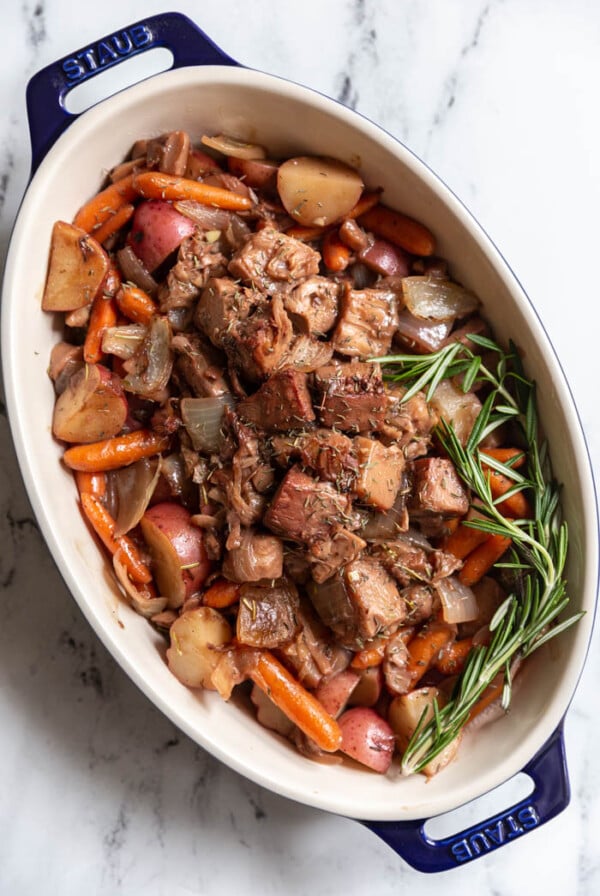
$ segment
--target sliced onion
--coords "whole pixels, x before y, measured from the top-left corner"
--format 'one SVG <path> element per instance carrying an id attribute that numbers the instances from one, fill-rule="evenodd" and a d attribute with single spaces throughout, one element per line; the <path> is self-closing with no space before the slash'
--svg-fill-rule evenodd
<path id="1" fill-rule="evenodd" d="M 479 612 L 476 597 L 472 589 L 465 585 L 454 575 L 437 581 L 434 586 L 438 593 L 441 601 L 443 618 L 446 623 L 457 624 L 471 621 L 477 618 Z"/>
<path id="2" fill-rule="evenodd" d="M 151 596 L 150 592 L 138 588 L 130 581 L 127 571 L 120 558 L 121 550 L 117 550 L 113 557 L 113 566 L 117 579 L 128 597 L 135 611 L 146 618 L 150 618 L 156 614 L 161 612 L 167 607 L 167 598 Z"/>
<path id="3" fill-rule="evenodd" d="M 430 405 L 438 415 L 452 425 L 461 444 L 465 445 L 475 422 L 482 408 L 481 400 L 472 392 L 465 393 L 450 380 L 441 380 L 430 399 Z"/>
<path id="4" fill-rule="evenodd" d="M 233 407 L 234 401 L 230 394 L 201 398 L 182 398 L 180 405 L 182 418 L 195 450 L 212 453 L 218 450 L 222 440 L 222 423 L 225 406 Z"/>
<path id="5" fill-rule="evenodd" d="M 173 203 L 177 211 L 189 218 L 203 229 L 208 231 L 215 230 L 225 230 L 231 222 L 232 218 L 236 217 L 233 212 L 203 204 L 192 200 L 184 200 Z"/>
<path id="6" fill-rule="evenodd" d="M 147 328 L 143 325 L 139 324 L 124 325 L 126 326 L 111 327 L 107 328 L 102 335 L 102 351 L 108 354 L 114 355 L 122 359 L 127 359 L 131 357 L 140 346 L 147 332 Z"/>
<path id="7" fill-rule="evenodd" d="M 467 289 L 451 281 L 435 277 L 419 276 L 403 278 L 403 292 L 406 305 L 413 315 L 422 319 L 442 321 L 453 320 L 463 317 L 477 310 L 480 304 L 478 298 Z"/>
<path id="8" fill-rule="evenodd" d="M 145 458 L 113 472 L 118 498 L 118 511 L 114 533 L 115 537 L 125 534 L 137 525 L 148 506 L 154 492 L 160 473 L 160 460 L 156 458 Z"/>
<path id="9" fill-rule="evenodd" d="M 131 392 L 147 397 L 155 396 L 166 387 L 170 378 L 173 364 L 171 346 L 171 328 L 167 319 L 158 316 L 153 320 L 144 340 L 136 352 L 125 365 L 128 370 L 128 375 L 123 382 L 124 388 Z"/>
<path id="10" fill-rule="evenodd" d="M 184 493 L 188 480 L 184 461 L 180 453 L 173 453 L 161 459 L 161 474 L 167 482 L 173 496 L 179 496 Z"/>
<path id="11" fill-rule="evenodd" d="M 117 258 L 124 280 L 129 281 L 141 288 L 151 296 L 155 296 L 158 290 L 158 284 L 141 261 L 136 255 L 131 246 L 126 246 L 117 252 Z"/>
<path id="12" fill-rule="evenodd" d="M 392 508 L 388 511 L 370 514 L 360 532 L 360 536 L 367 541 L 385 540 L 396 537 L 400 533 L 405 533 L 407 520 L 406 501 L 406 496 L 401 489 Z"/>
<path id="13" fill-rule="evenodd" d="M 242 159 L 265 159 L 267 155 L 266 151 L 262 146 L 245 142 L 224 134 L 220 134 L 210 137 L 205 135 L 201 137 L 201 142 L 205 145 L 224 154 L 224 155 Z"/>
<path id="14" fill-rule="evenodd" d="M 402 343 L 416 353 L 430 353 L 440 348 L 448 336 L 452 328 L 452 321 L 426 321 L 416 317 L 407 309 L 403 309 L 399 315 L 396 336 Z"/>

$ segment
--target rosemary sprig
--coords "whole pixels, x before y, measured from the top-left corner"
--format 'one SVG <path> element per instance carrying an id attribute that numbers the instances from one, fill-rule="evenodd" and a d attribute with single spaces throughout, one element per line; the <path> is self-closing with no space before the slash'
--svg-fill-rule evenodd
<path id="1" fill-rule="evenodd" d="M 500 565 L 513 570 L 515 580 L 514 589 L 498 609 L 490 624 L 491 643 L 473 647 L 449 700 L 444 707 L 435 706 L 432 720 L 426 723 L 423 716 L 403 756 L 402 771 L 407 775 L 421 770 L 439 754 L 457 737 L 486 688 L 499 676 L 504 676 L 503 707 L 508 708 L 511 697 L 511 668 L 517 658 L 523 658 L 576 622 L 584 614 L 578 613 L 557 624 L 553 624 L 568 604 L 564 572 L 568 543 L 567 524 L 561 521 L 558 484 L 552 479 L 546 443 L 538 444 L 539 431 L 535 384 L 525 376 L 516 347 L 511 343 L 507 352 L 491 339 L 470 334 L 469 341 L 487 354 L 485 364 L 480 353 L 461 343 L 450 344 L 429 355 L 397 355 L 375 359 L 388 367 L 385 377 L 408 386 L 402 401 L 407 401 L 419 391 L 425 391 L 428 401 L 441 380 L 461 374 L 464 393 L 477 384 L 485 384 L 487 395 L 465 446 L 460 443 L 451 424 L 442 420 L 437 429 L 437 434 L 463 482 L 478 500 L 477 507 L 483 517 L 468 522 L 470 526 L 511 538 L 512 544 L 510 559 Z M 508 422 L 517 430 L 527 458 L 527 475 L 513 469 L 512 462 L 502 463 L 486 456 L 484 465 L 479 446 L 491 432 Z M 500 502 L 519 491 L 525 491 L 533 507 L 533 519 L 506 519 L 498 508 Z M 492 498 L 488 472 L 490 468 L 509 478 L 515 485 L 499 499 Z"/>

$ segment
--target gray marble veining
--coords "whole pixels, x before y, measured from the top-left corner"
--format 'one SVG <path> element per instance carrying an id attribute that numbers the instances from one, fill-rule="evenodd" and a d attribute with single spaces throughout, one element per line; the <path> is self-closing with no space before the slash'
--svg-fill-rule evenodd
<path id="1" fill-rule="evenodd" d="M 188 740 L 133 686 L 95 637 L 66 590 L 43 543 L 21 483 L 10 439 L 4 406 L 0 404 L 0 598 L 3 618 L 0 628 L 0 760 L 3 770 L 0 788 L 0 893 L 46 894 L 243 894 L 395 894 L 409 888 L 413 896 L 471 891 L 496 896 L 543 893 L 547 896 L 595 896 L 600 890 L 600 768 L 594 743 L 600 732 L 596 698 L 600 666 L 597 635 L 567 720 L 566 737 L 573 792 L 571 807 L 551 823 L 505 848 L 441 879 L 416 874 L 362 826 L 287 801 L 239 777 Z M 230 0 L 203 6 L 183 1 L 177 4 L 234 57 L 248 65 L 305 83 L 352 106 L 408 143 L 465 199 L 500 245 L 531 294 L 553 340 L 576 396 L 597 472 L 600 434 L 594 388 L 600 374 L 595 340 L 600 322 L 594 277 L 600 183 L 596 161 L 600 144 L 600 122 L 595 112 L 599 79 L 600 8 L 590 0 L 550 0 L 542 6 L 533 0 L 470 0 L 454 5 L 438 0 L 337 0 L 302 3 Z M 161 8 L 163 4 L 133 0 L 89 8 L 59 0 L 8 4 L 3 12 L 0 155 L 0 258 L 4 259 L 10 231 L 27 178 L 29 158 L 24 89 L 32 72 L 80 45 Z M 462 822 L 478 819 L 475 805 Z"/>

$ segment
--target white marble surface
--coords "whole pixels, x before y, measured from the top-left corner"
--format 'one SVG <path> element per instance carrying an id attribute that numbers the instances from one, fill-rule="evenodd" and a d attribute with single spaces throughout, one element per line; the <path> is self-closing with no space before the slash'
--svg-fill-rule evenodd
<path id="1" fill-rule="evenodd" d="M 594 640 L 585 672 L 568 715 L 566 735 L 573 794 L 571 806 L 559 818 L 493 854 L 438 879 L 416 873 L 360 825 L 285 801 L 240 778 L 186 739 L 141 695 L 105 652 L 71 600 L 41 540 L 20 482 L 4 412 L 1 419 L 0 514 L 0 731 L 0 894 L 43 894 L 262 894 L 395 894 L 408 887 L 413 896 L 437 891 L 515 896 L 523 892 L 565 896 L 600 893 L 600 769 L 596 739 L 600 737 L 597 691 L 600 669 L 598 636 Z M 598 291 L 595 283 L 598 236 L 600 121 L 598 114 L 600 7 L 594 0 L 461 0 L 305 0 L 301 3 L 231 0 L 202 4 L 180 1 L 177 8 L 195 18 L 221 47 L 241 62 L 316 88 L 355 107 L 406 142 L 457 192 L 499 245 L 532 298 L 557 349 L 574 392 L 598 472 L 600 432 L 595 391 L 600 374 Z M 0 36 L 0 255 L 4 258 L 10 230 L 27 178 L 29 156 L 24 91 L 27 80 L 39 67 L 117 28 L 164 8 L 162 4 L 137 0 L 87 5 L 58 0 L 7 1 Z M 477 807 L 459 819 L 477 821 Z"/>

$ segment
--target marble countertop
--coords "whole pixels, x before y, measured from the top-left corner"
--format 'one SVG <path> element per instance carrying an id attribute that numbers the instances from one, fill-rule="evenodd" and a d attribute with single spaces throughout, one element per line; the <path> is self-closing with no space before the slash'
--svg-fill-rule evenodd
<path id="1" fill-rule="evenodd" d="M 119 894 L 340 894 L 396 894 L 409 886 L 412 896 L 427 896 L 437 890 L 513 896 L 525 892 L 559 896 L 593 896 L 600 892 L 600 769 L 594 737 L 600 737 L 597 690 L 600 673 L 598 634 L 567 718 L 566 741 L 573 795 L 570 807 L 554 821 L 490 855 L 439 879 L 416 873 L 366 829 L 355 823 L 286 801 L 239 777 L 191 742 L 155 709 L 114 663 L 83 618 L 58 575 L 33 519 L 17 468 L 3 404 L 0 408 L 0 599 L 3 605 L 0 632 L 0 894 Z M 574 392 L 598 475 L 600 436 L 595 388 L 600 376 L 600 355 L 594 342 L 600 320 L 594 261 L 598 254 L 597 210 L 600 205 L 598 86 L 600 82 L 600 6 L 593 0 L 465 0 L 457 5 L 440 0 L 306 0 L 302 3 L 230 0 L 201 5 L 181 0 L 176 6 L 199 23 L 220 47 L 245 64 L 309 85 L 359 110 L 408 144 L 463 199 L 503 252 L 530 295 L 552 339 Z M 83 44 L 165 7 L 151 0 L 86 5 L 57 0 L 6 3 L 0 37 L 2 76 L 0 83 L 0 257 L 4 259 L 11 227 L 28 177 L 29 153 L 24 97 L 25 83 L 37 69 Z M 506 796 L 485 808 L 505 809 Z M 468 821 L 477 820 L 477 808 L 470 807 Z M 457 814 L 456 830 L 467 816 Z"/>

